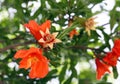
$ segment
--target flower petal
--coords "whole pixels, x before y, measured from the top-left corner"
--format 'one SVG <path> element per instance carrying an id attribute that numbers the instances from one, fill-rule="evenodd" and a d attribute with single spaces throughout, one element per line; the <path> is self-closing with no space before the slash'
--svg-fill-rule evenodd
<path id="1" fill-rule="evenodd" d="M 46 30 L 46 34 L 50 34 L 50 32 L 48 28 Z"/>
<path id="2" fill-rule="evenodd" d="M 33 20 L 30 20 L 28 24 L 25 24 L 23 25 L 29 29 L 31 34 L 35 37 L 36 40 L 38 40 L 42 37 L 41 36 L 39 32 L 40 29 L 38 24 Z"/>
<path id="3" fill-rule="evenodd" d="M 72 39 L 74 35 L 78 35 L 78 33 L 76 29 L 72 29 L 74 30 L 70 31 L 69 35 L 70 37 L 70 39 Z"/>
<path id="4" fill-rule="evenodd" d="M 31 78 L 42 78 L 46 76 L 48 72 L 48 63 L 47 59 L 42 59 L 42 60 L 38 62 L 33 64 L 30 71 L 29 76 Z"/>
<path id="5" fill-rule="evenodd" d="M 39 41 L 38 39 L 38 42 L 43 43 L 45 42 L 43 38 L 42 37 Z"/>
<path id="6" fill-rule="evenodd" d="M 45 33 L 44 32 L 40 30 L 41 31 L 39 31 L 42 37 L 44 37 Z"/>
<path id="7" fill-rule="evenodd" d="M 31 64 L 31 60 L 27 59 L 29 58 L 25 58 L 21 60 L 19 64 L 20 64 L 19 67 L 19 68 L 23 68 L 27 69 L 30 68 Z"/>
<path id="8" fill-rule="evenodd" d="M 112 49 L 112 53 L 113 52 L 118 56 L 120 56 L 120 39 L 118 39 L 114 41 L 114 45 Z"/>
<path id="9" fill-rule="evenodd" d="M 48 43 L 50 44 L 46 44 L 51 48 L 49 49 L 53 49 L 53 43 Z"/>
<path id="10" fill-rule="evenodd" d="M 19 52 L 18 50 L 14 56 L 15 59 L 22 58 L 24 58 L 26 56 L 26 52 L 29 50 L 19 50 Z"/>
<path id="11" fill-rule="evenodd" d="M 55 39 L 55 43 L 59 43 L 62 42 L 60 39 Z"/>
<path id="12" fill-rule="evenodd" d="M 99 81 L 101 78 L 105 73 L 105 72 L 109 72 L 110 73 L 109 67 L 111 67 L 102 62 L 97 58 L 96 57 L 96 61 L 95 59 L 97 70 L 96 68 L 97 72 L 97 76 L 96 76 Z"/>
<path id="13" fill-rule="evenodd" d="M 46 32 L 47 27 L 49 30 L 51 25 L 51 24 L 50 20 L 47 20 L 47 21 L 40 25 L 39 27 L 41 31 Z"/>
<path id="14" fill-rule="evenodd" d="M 118 58 L 118 56 L 116 56 L 116 54 L 112 52 L 108 52 L 104 58 L 103 59 L 104 62 L 112 66 L 116 66 Z"/>
<path id="15" fill-rule="evenodd" d="M 56 33 L 52 33 L 52 34 L 54 37 L 55 39 L 58 34 L 58 32 L 54 32 Z"/>

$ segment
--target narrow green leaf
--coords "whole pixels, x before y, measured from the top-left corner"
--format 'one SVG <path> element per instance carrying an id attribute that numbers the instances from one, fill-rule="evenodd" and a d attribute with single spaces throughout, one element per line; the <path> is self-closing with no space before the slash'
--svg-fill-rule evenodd
<path id="1" fill-rule="evenodd" d="M 50 71 L 47 76 L 47 77 L 51 76 L 56 73 L 57 73 L 57 69 L 53 69 L 55 70 Z"/>
<path id="2" fill-rule="evenodd" d="M 113 68 L 114 78 L 116 79 L 118 76 L 118 74 L 116 66 L 115 67 L 111 67 Z"/>
<path id="3" fill-rule="evenodd" d="M 60 84 L 64 79 L 64 78 L 66 71 L 67 67 L 67 63 L 65 63 L 64 66 L 61 71 L 59 76 Z"/>
<path id="4" fill-rule="evenodd" d="M 71 76 L 63 83 L 66 84 L 71 84 L 71 82 L 73 77 L 72 73 Z"/>

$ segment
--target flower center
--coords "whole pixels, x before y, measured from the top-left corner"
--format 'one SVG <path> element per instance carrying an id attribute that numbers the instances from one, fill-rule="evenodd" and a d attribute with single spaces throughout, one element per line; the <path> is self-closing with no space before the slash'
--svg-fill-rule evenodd
<path id="1" fill-rule="evenodd" d="M 46 43 L 50 43 L 50 42 L 54 41 L 54 36 L 51 34 L 47 34 L 44 36 L 44 41 L 45 39 Z"/>
<path id="2" fill-rule="evenodd" d="M 94 20 L 95 19 L 92 18 L 88 19 L 85 23 L 86 28 L 87 28 L 91 29 L 95 24 Z"/>
<path id="3" fill-rule="evenodd" d="M 39 59 L 38 58 L 34 56 L 35 57 L 30 57 L 28 60 L 28 61 L 30 64 L 31 65 L 33 63 L 38 61 Z"/>
<path id="4" fill-rule="evenodd" d="M 39 59 L 38 58 L 34 56 L 34 57 L 29 56 L 29 57 L 27 61 L 27 65 L 26 69 L 30 67 L 31 67 L 31 65 L 39 61 Z"/>
<path id="5" fill-rule="evenodd" d="M 117 60 L 117 56 L 112 56 L 114 57 L 110 60 L 115 61 Z"/>
<path id="6" fill-rule="evenodd" d="M 33 57 L 32 60 L 32 62 L 37 62 L 38 60 L 38 58 L 37 57 Z"/>

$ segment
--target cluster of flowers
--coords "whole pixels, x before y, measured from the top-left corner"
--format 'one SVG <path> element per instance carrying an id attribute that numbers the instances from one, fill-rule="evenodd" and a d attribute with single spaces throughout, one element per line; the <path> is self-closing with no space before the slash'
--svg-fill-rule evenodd
<path id="1" fill-rule="evenodd" d="M 23 68 L 27 69 L 31 68 L 29 75 L 30 78 L 42 78 L 46 76 L 49 70 L 48 65 L 49 60 L 44 56 L 43 55 L 43 49 L 49 47 L 51 49 L 53 48 L 54 44 L 54 43 L 58 43 L 62 41 L 56 38 L 56 37 L 58 33 L 59 32 L 56 32 L 52 34 L 51 34 L 49 30 L 50 30 L 51 26 L 51 22 L 48 20 L 42 24 L 40 25 L 38 25 L 34 20 L 30 20 L 28 24 L 24 24 L 24 26 L 30 30 L 30 32 L 41 46 L 41 48 L 39 48 L 31 47 L 30 49 L 26 50 L 21 50 L 17 51 L 14 57 L 16 59 L 20 58 L 22 59 L 19 63 L 19 68 Z"/>
<path id="2" fill-rule="evenodd" d="M 120 39 L 118 39 L 114 41 L 114 45 L 110 53 L 109 51 L 103 58 L 103 59 L 96 58 L 95 61 L 96 61 L 97 71 L 97 79 L 100 80 L 103 75 L 107 72 L 110 73 L 111 71 L 110 72 L 110 67 L 112 67 L 116 66 L 118 59 L 120 56 L 120 45 L 119 47 L 120 43 Z"/>
<path id="3" fill-rule="evenodd" d="M 42 24 L 41 25 L 37 24 L 34 20 L 30 20 L 28 24 L 24 24 L 24 27 L 28 28 L 30 31 L 30 32 L 34 37 L 38 43 L 41 47 L 42 48 L 38 48 L 32 47 L 30 49 L 26 50 L 21 50 L 17 51 L 14 57 L 16 59 L 20 58 L 22 59 L 19 63 L 19 68 L 23 68 L 27 69 L 31 68 L 30 70 L 29 77 L 32 78 L 41 78 L 45 77 L 48 73 L 49 70 L 48 66 L 49 60 L 45 57 L 47 56 L 43 56 L 43 50 L 44 48 L 48 48 L 53 49 L 54 44 L 56 43 L 60 43 L 61 41 L 61 40 L 56 38 L 58 34 L 58 32 L 53 33 L 51 34 L 50 32 L 51 24 L 50 20 L 48 20 Z M 104 56 L 101 60 L 100 58 L 96 56 L 95 63 L 96 61 L 97 70 L 96 68 L 97 74 L 97 76 L 96 76 L 98 80 L 102 78 L 101 77 L 107 72 L 111 73 L 110 72 L 109 68 L 112 66 L 116 66 L 118 58 L 120 55 L 120 47 L 117 45 L 120 45 L 120 40 L 115 40 L 114 44 L 114 48 L 113 46 L 112 51 L 107 53 L 106 56 Z M 90 30 L 95 30 L 96 21 L 95 23 L 94 20 L 96 18 L 90 18 L 88 19 L 84 22 L 85 31 L 88 33 L 89 37 L 90 35 Z M 69 32 L 69 35 L 71 39 L 72 39 L 74 35 L 78 35 L 78 33 L 76 29 L 73 29 L 73 30 Z M 71 26 L 72 22 L 71 20 L 68 25 L 68 27 Z"/>

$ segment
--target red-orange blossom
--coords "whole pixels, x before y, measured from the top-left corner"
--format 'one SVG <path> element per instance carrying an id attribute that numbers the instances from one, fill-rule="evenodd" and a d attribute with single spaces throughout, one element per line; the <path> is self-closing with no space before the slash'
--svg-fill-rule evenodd
<path id="1" fill-rule="evenodd" d="M 32 78 L 42 78 L 46 76 L 48 72 L 48 61 L 46 57 L 44 55 L 43 57 L 42 50 L 38 48 L 33 47 L 27 50 L 21 50 L 17 51 L 14 57 L 16 59 L 21 58 L 21 61 L 19 63 L 19 68 L 23 68 L 27 69 L 32 68 L 30 70 L 29 77 Z"/>
<path id="2" fill-rule="evenodd" d="M 51 50 L 53 47 L 54 43 L 58 43 L 62 41 L 58 39 L 55 37 L 59 34 L 56 32 L 52 34 L 50 32 L 50 28 L 51 24 L 49 20 L 48 20 L 42 24 L 40 25 L 39 25 L 33 20 L 31 20 L 31 22 L 30 20 L 28 24 L 25 24 L 23 25 L 29 29 L 31 33 L 43 48 L 49 47 Z"/>
<path id="3" fill-rule="evenodd" d="M 35 22 L 37 21 L 31 20 L 30 20 L 28 24 L 24 24 L 25 27 L 29 29 L 31 34 L 35 37 L 36 40 L 38 40 L 42 37 L 40 33 L 40 30 L 44 32 L 47 30 L 45 29 L 50 29 L 51 24 L 50 20 L 48 20 L 42 24 L 40 25 Z"/>
<path id="4" fill-rule="evenodd" d="M 118 59 L 120 56 L 120 39 L 118 39 L 114 41 L 114 45 L 111 51 L 106 53 L 106 55 L 102 58 L 104 59 L 100 59 L 96 58 L 95 62 L 96 61 L 97 70 L 96 68 L 97 74 L 97 78 L 98 80 L 102 78 L 101 77 L 106 73 L 104 72 L 109 72 L 110 73 L 109 67 L 113 67 L 111 66 L 115 67 L 117 63 Z"/>

